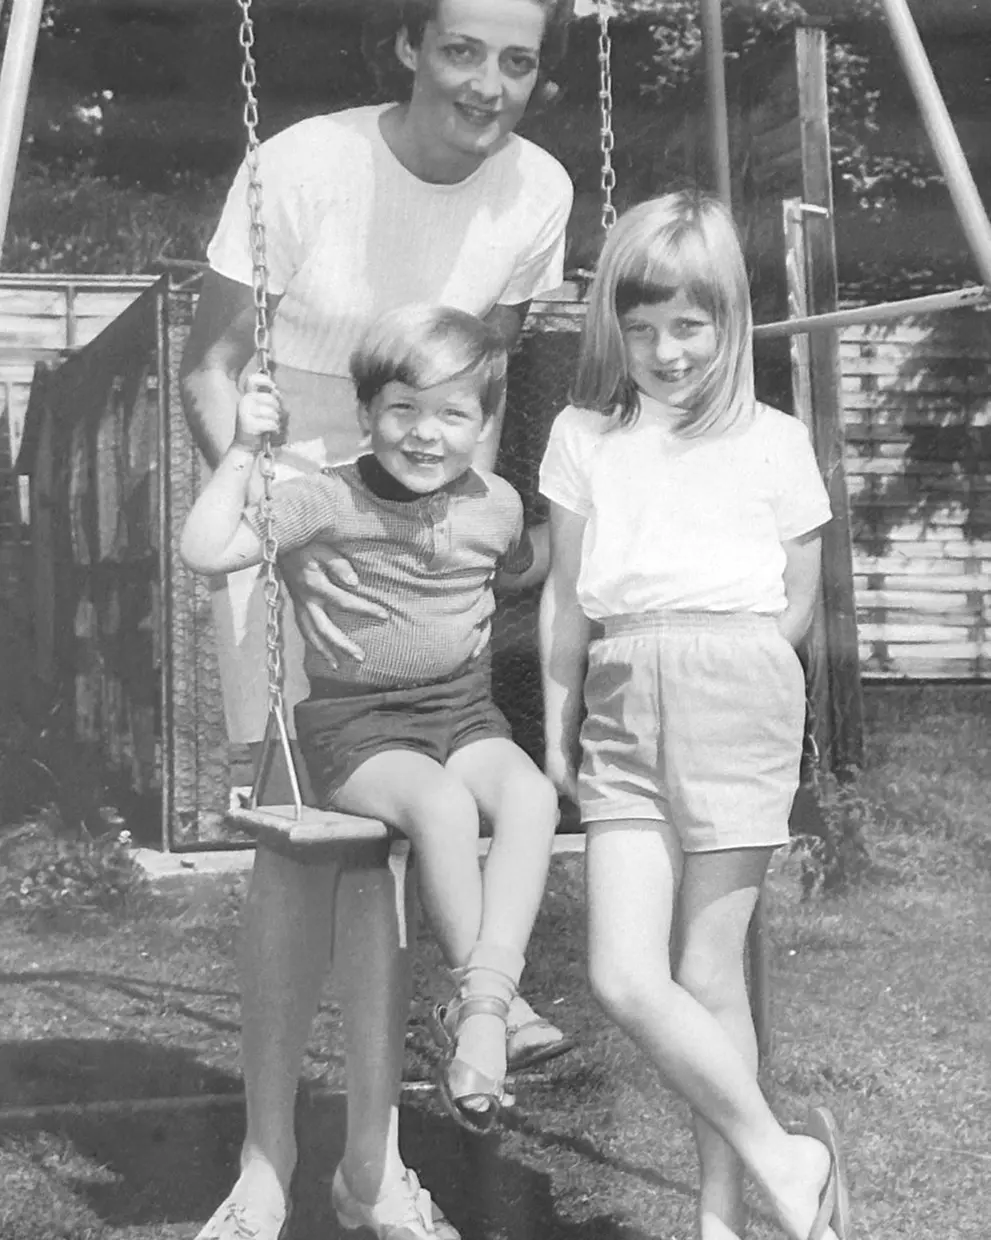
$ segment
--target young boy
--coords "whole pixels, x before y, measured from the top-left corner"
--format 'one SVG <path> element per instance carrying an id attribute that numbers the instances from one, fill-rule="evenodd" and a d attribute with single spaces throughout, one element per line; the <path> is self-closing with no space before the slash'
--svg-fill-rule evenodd
<path id="1" fill-rule="evenodd" d="M 274 536 L 281 552 L 329 537 L 354 568 L 363 594 L 388 612 L 386 621 L 343 612 L 336 622 L 364 651 L 364 659 L 333 667 L 312 647 L 304 655 L 311 695 L 295 709 L 298 740 L 320 806 L 385 820 L 407 835 L 417 854 L 422 904 L 449 964 L 458 971 L 459 989 L 451 1005 L 436 1010 L 435 1031 L 447 1050 L 437 1078 L 441 1095 L 458 1122 L 478 1132 L 492 1126 L 502 1101 L 506 1066 L 506 1021 L 545 884 L 557 814 L 556 791 L 512 739 L 507 722 L 492 700 L 488 646 L 497 574 L 524 585 L 534 562 L 519 496 L 504 479 L 472 469 L 475 447 L 490 435 L 506 388 L 506 353 L 498 337 L 480 320 L 458 309 L 413 307 L 387 313 L 369 328 L 350 360 L 361 420 L 371 451 L 356 461 L 273 485 Z M 264 435 L 280 432 L 281 408 L 272 386 L 256 381 L 239 403 L 235 440 L 198 499 L 183 529 L 180 554 L 193 570 L 214 575 L 260 563 L 265 523 L 258 506 L 248 506 L 248 486 Z M 483 876 L 476 859 L 480 812 L 492 825 L 492 843 Z"/>

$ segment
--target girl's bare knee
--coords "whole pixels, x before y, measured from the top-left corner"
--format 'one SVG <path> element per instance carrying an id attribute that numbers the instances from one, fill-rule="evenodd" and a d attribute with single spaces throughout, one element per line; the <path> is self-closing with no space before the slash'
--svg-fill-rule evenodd
<path id="1" fill-rule="evenodd" d="M 717 1013 L 731 1007 L 740 1000 L 741 993 L 745 998 L 745 984 L 742 961 L 736 964 L 704 954 L 691 954 L 685 956 L 679 964 L 675 981 L 710 1013 Z"/>
<path id="2" fill-rule="evenodd" d="M 589 984 L 594 998 L 606 1013 L 620 1025 L 625 1025 L 641 1010 L 646 996 L 669 982 L 662 967 L 653 968 L 630 959 L 618 960 L 610 955 L 593 953 L 589 958 L 588 969 Z"/>

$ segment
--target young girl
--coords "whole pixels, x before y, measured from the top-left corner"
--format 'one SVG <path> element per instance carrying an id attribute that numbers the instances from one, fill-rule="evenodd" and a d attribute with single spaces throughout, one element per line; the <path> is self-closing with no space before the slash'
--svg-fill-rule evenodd
<path id="1" fill-rule="evenodd" d="M 641 205 L 622 216 L 606 242 L 591 292 L 573 404 L 556 418 L 541 469 L 541 492 L 550 500 L 552 564 L 542 600 L 541 639 L 545 695 L 547 774 L 578 803 L 586 826 L 590 981 L 597 999 L 693 1108 L 701 1170 L 699 1233 L 703 1240 L 727 1240 L 744 1235 L 743 1169 L 754 1177 L 791 1240 L 846 1240 L 848 1205 L 835 1122 L 825 1109 L 813 1110 L 806 1133 L 790 1135 L 775 1120 L 757 1084 L 757 1056 L 743 969 L 745 935 L 770 856 L 788 837 L 788 815 L 798 779 L 804 720 L 804 676 L 794 648 L 810 624 L 820 568 L 820 527 L 831 518 L 828 501 L 803 424 L 754 400 L 749 292 L 744 263 L 730 215 L 717 201 L 682 191 Z"/>

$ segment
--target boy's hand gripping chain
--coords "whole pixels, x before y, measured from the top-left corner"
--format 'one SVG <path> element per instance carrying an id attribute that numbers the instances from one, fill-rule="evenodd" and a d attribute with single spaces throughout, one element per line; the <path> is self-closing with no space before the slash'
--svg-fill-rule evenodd
<path id="1" fill-rule="evenodd" d="M 266 665 L 268 688 L 268 717 L 248 805 L 228 815 L 234 824 L 248 829 L 262 844 L 300 860 L 300 853 L 310 856 L 351 843 L 389 841 L 388 867 L 393 877 L 399 946 L 406 948 L 405 886 L 410 844 L 378 820 L 326 811 L 304 805 L 288 730 L 285 705 L 281 586 L 277 566 L 278 549 L 272 495 L 275 466 L 273 436 L 266 434 L 263 439 L 260 467 L 263 487 L 262 508 L 264 531 L 262 546 L 266 616 Z M 245 99 L 243 118 L 246 135 L 247 194 L 254 308 L 254 345 L 258 373 L 271 384 L 271 345 L 268 306 L 268 276 L 258 132 L 257 76 L 253 52 L 254 34 L 250 0 L 237 0 L 241 15 L 239 42 L 242 52 L 241 80 Z M 276 745 L 281 749 L 291 788 L 292 806 L 263 806 L 258 803 L 268 780 Z"/>

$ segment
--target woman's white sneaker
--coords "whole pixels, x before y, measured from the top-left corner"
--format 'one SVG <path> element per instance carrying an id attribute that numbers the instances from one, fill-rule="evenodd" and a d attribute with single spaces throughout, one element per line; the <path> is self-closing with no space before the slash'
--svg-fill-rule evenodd
<path id="1" fill-rule="evenodd" d="M 333 1180 L 331 1199 L 340 1225 L 346 1230 L 363 1229 L 372 1233 L 378 1240 L 461 1240 L 460 1234 L 432 1201 L 429 1192 L 421 1187 L 415 1173 L 407 1168 L 400 1184 L 391 1192 L 370 1206 L 354 1197 L 339 1166 Z"/>
<path id="2" fill-rule="evenodd" d="M 270 1208 L 259 1208 L 256 1204 L 235 1200 L 231 1195 L 220 1205 L 197 1236 L 195 1240 L 279 1240 L 283 1237 L 287 1215 L 285 1209 Z"/>

